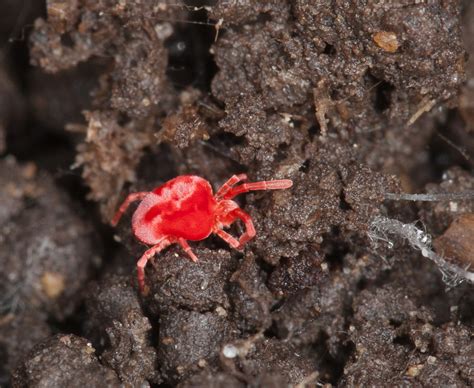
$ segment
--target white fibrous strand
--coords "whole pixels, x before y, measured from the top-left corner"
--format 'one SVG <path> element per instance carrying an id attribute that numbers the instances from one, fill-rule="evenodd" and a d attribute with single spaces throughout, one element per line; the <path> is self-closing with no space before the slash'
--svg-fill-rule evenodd
<path id="1" fill-rule="evenodd" d="M 408 241 L 412 247 L 420 251 L 423 256 L 433 261 L 438 267 L 443 276 L 443 281 L 450 287 L 456 286 L 466 280 L 474 284 L 474 272 L 462 268 L 446 261 L 444 258 L 433 251 L 431 243 L 432 239 L 429 234 L 410 223 L 405 224 L 398 220 L 382 216 L 377 216 L 372 222 L 369 229 L 368 235 L 372 242 L 383 241 L 387 243 L 390 249 L 394 246 L 388 235 L 396 235 Z"/>
<path id="2" fill-rule="evenodd" d="M 465 191 L 463 192 L 457 192 L 449 193 L 451 192 L 441 193 L 412 194 L 404 193 L 385 193 L 384 195 L 385 199 L 398 201 L 402 200 L 411 201 L 436 202 L 447 201 L 453 201 L 470 200 L 474 199 L 474 191 Z"/>

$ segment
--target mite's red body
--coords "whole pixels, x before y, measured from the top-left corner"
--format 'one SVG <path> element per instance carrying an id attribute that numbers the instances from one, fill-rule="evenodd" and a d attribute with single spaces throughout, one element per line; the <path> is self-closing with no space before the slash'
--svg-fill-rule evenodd
<path id="1" fill-rule="evenodd" d="M 179 243 L 194 262 L 198 260 L 189 246 L 187 240 L 198 241 L 206 238 L 212 233 L 216 234 L 228 243 L 231 247 L 239 249 L 255 235 L 255 230 L 250 216 L 246 213 L 231 199 L 238 194 L 254 190 L 284 189 L 292 186 L 292 180 L 280 180 L 245 183 L 238 186 L 234 186 L 239 182 L 248 178 L 244 174 L 232 176 L 213 196 L 212 188 L 208 181 L 197 176 L 180 176 L 169 181 L 150 192 L 131 193 L 121 206 L 112 221 L 112 225 L 115 226 L 132 201 L 142 200 L 132 217 L 132 226 L 135 236 L 144 243 L 153 246 L 147 250 L 137 263 L 139 284 L 141 291 L 145 291 L 144 269 L 147 261 L 157 253 L 171 244 Z M 222 229 L 239 219 L 246 225 L 246 232 L 237 240 Z"/>

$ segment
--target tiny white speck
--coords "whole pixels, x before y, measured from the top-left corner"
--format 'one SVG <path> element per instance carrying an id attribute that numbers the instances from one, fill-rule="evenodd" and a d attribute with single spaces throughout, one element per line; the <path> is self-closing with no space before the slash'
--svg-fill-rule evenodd
<path id="1" fill-rule="evenodd" d="M 223 349 L 223 355 L 227 358 L 231 358 L 231 359 L 236 357 L 238 353 L 238 349 L 233 345 L 225 345 Z"/>
<path id="2" fill-rule="evenodd" d="M 450 211 L 453 212 L 457 212 L 458 210 L 458 206 L 457 202 L 451 202 L 449 203 Z"/>

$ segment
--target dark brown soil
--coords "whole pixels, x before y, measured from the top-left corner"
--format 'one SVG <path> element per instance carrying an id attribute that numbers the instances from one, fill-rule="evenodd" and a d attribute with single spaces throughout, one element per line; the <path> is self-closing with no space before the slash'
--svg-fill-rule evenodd
<path id="1" fill-rule="evenodd" d="M 0 4 L 0 387 L 268 387 L 363 386 L 466 387 L 474 385 L 474 284 L 427 259 L 436 254 L 461 271 L 473 262 L 474 166 L 474 66 L 467 54 L 474 55 L 474 5 L 468 0 L 378 2 L 289 0 L 224 1 L 172 0 L 30 0 Z M 232 174 L 245 172 L 251 180 L 292 179 L 292 189 L 243 195 L 237 201 L 253 218 L 258 235 L 241 252 L 230 248 L 216 237 L 190 243 L 200 262 L 190 262 L 181 248 L 173 246 L 158 255 L 146 268 L 147 296 L 139 294 L 134 264 L 147 247 L 135 240 L 130 227 L 134 204 L 114 230 L 107 225 L 127 193 L 150 190 L 177 175 L 196 174 L 208 179 L 216 190 Z M 407 202 L 395 199 L 397 192 L 432 195 L 465 192 L 464 199 Z M 397 234 L 377 224 L 381 218 L 406 223 Z M 235 224 L 229 232 L 240 236 L 244 227 Z M 406 233 L 418 227 L 416 237 Z"/>

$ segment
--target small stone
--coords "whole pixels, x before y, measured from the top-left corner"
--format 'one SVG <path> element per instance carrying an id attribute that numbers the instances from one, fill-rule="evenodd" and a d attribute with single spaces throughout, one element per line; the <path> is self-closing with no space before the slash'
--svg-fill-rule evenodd
<path id="1" fill-rule="evenodd" d="M 418 376 L 423 367 L 423 365 L 422 364 L 419 364 L 415 365 L 409 366 L 406 372 L 406 375 L 410 377 L 414 377 Z"/>
<path id="2" fill-rule="evenodd" d="M 392 53 L 396 52 L 397 51 L 399 47 L 399 43 L 397 37 L 397 36 L 394 32 L 386 31 L 379 31 L 373 35 L 373 39 L 376 44 L 385 51 Z"/>
<path id="3" fill-rule="evenodd" d="M 215 309 L 215 310 L 218 315 L 222 317 L 223 317 L 227 316 L 227 312 L 223 307 L 219 306 Z"/>
<path id="4" fill-rule="evenodd" d="M 41 278 L 41 282 L 42 288 L 45 293 L 49 298 L 53 299 L 59 296 L 63 291 L 65 287 L 64 276 L 58 273 L 50 272 L 45 272 Z"/>
<path id="5" fill-rule="evenodd" d="M 164 337 L 166 338 L 163 338 L 161 342 L 165 345 L 172 345 L 174 342 L 173 338 L 169 337 Z"/>
<path id="6" fill-rule="evenodd" d="M 433 356 L 429 356 L 427 360 L 428 363 L 431 364 L 435 364 L 437 360 L 437 358 Z"/>

